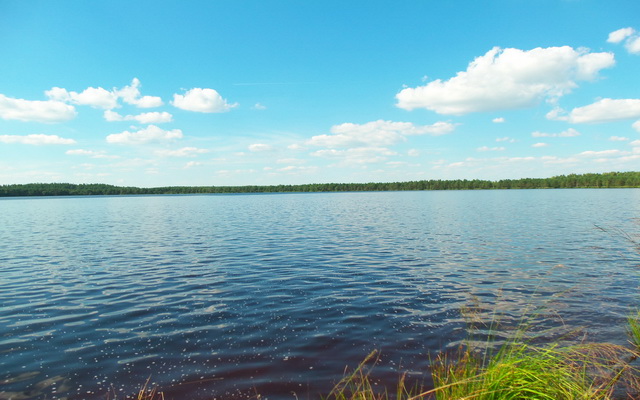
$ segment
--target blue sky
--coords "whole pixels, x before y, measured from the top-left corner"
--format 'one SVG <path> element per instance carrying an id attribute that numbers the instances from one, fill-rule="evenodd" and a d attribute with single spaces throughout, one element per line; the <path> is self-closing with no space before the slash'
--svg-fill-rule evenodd
<path id="1" fill-rule="evenodd" d="M 596 0 L 394 1 L 54 1 L 0 0 L 0 184 L 39 182 L 101 183 L 138 186 L 284 184 L 335 182 L 379 182 L 430 179 L 494 179 L 550 176 L 573 173 L 640 170 L 640 3 L 636 0 L 604 1 Z"/>

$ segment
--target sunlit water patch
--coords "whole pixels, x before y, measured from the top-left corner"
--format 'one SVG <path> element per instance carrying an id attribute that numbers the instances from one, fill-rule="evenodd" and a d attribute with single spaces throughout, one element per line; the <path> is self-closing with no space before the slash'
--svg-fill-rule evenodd
<path id="1" fill-rule="evenodd" d="M 314 397 L 329 390 L 341 376 L 346 365 L 355 366 L 374 348 L 383 354 L 375 373 L 382 383 L 393 385 L 399 372 L 409 370 L 416 379 L 427 379 L 428 356 L 457 344 L 466 336 L 465 308 L 474 307 L 482 319 L 499 317 L 505 325 L 513 324 L 533 306 L 544 304 L 550 316 L 561 315 L 566 326 L 581 326 L 590 339 L 624 343 L 624 318 L 638 303 L 637 249 L 622 233 L 637 234 L 640 214 L 640 189 L 618 190 L 557 190 L 299 194 L 1 199 L 0 207 L 0 399 L 104 399 L 107 393 L 122 395 L 133 392 L 150 377 L 171 399 L 245 398 L 259 393 L 270 398 Z"/>

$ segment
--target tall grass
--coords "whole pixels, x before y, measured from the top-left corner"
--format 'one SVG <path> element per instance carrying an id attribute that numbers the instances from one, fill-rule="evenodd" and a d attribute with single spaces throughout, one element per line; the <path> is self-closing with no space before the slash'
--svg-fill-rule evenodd
<path id="1" fill-rule="evenodd" d="M 454 351 L 442 353 L 432 361 L 431 372 L 435 388 L 422 392 L 418 386 L 407 387 L 404 374 L 400 378 L 396 390 L 390 393 L 385 389 L 377 390 L 371 382 L 370 373 L 378 353 L 372 352 L 353 372 L 345 373 L 344 377 L 334 388 L 324 400 L 384 400 L 388 399 L 409 400 L 427 399 L 448 400 L 509 400 L 524 399 L 557 400 L 608 400 L 616 398 L 640 398 L 640 370 L 631 364 L 639 355 L 640 333 L 640 313 L 636 313 L 628 322 L 631 347 L 607 343 L 583 343 L 561 346 L 557 343 L 540 346 L 528 344 L 522 329 L 511 339 L 500 345 L 495 349 L 490 345 L 480 348 L 470 345 L 475 341 L 469 341 Z"/>

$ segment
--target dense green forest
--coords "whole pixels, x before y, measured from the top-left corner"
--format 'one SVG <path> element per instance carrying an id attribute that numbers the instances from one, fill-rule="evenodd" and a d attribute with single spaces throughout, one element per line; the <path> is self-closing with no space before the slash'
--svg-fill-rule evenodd
<path id="1" fill-rule="evenodd" d="M 297 192 L 338 192 L 361 191 L 395 191 L 418 190 L 456 190 L 566 188 L 640 188 L 640 172 L 610 172 L 599 174 L 576 174 L 562 175 L 549 178 L 536 178 L 508 179 L 495 181 L 483 180 L 428 180 L 401 182 L 375 183 L 333 183 L 296 185 L 248 186 L 178 186 L 149 188 L 123 187 L 101 184 L 36 183 L 0 185 L 0 197 L 15 196 L 123 195 L 160 194 L 194 194 L 217 193 L 274 193 Z"/>

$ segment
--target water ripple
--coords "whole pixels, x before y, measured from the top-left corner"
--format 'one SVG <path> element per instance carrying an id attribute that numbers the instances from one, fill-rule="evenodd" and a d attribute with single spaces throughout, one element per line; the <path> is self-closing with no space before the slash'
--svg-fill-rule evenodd
<path id="1" fill-rule="evenodd" d="M 151 375 L 169 396 L 195 399 L 251 397 L 257 392 L 275 399 L 326 393 L 348 365 L 354 366 L 374 348 L 383 351 L 376 377 L 393 385 L 399 370 L 409 370 L 416 379 L 426 379 L 428 355 L 457 344 L 466 336 L 466 316 L 460 311 L 473 306 L 477 316 L 486 320 L 498 315 L 503 326 L 515 325 L 524 311 L 540 304 L 563 316 L 565 324 L 582 325 L 596 339 L 624 342 L 623 320 L 636 299 L 638 255 L 632 245 L 594 228 L 594 224 L 636 231 L 633 219 L 640 216 L 639 190 L 533 191 L 306 194 L 222 196 L 165 196 L 20 199 L 0 199 L 0 399 L 102 399 L 113 389 L 119 394 L 132 392 Z"/>

